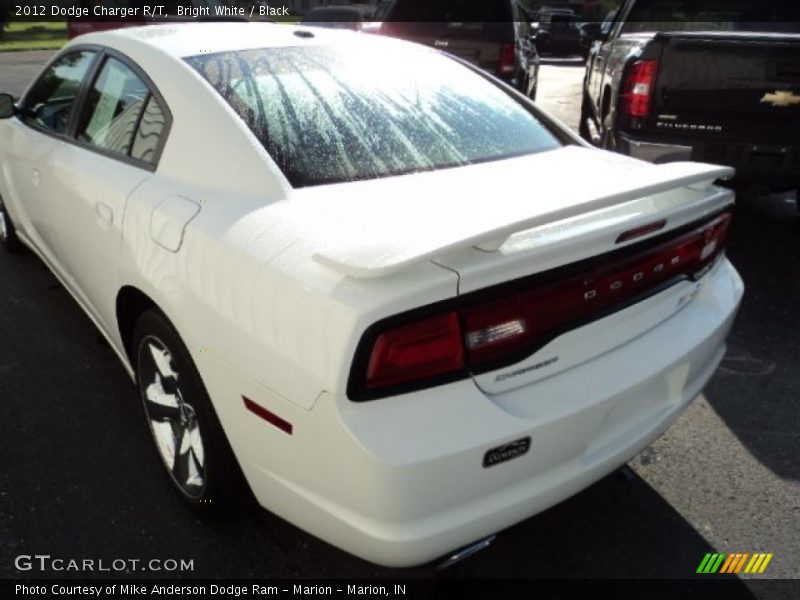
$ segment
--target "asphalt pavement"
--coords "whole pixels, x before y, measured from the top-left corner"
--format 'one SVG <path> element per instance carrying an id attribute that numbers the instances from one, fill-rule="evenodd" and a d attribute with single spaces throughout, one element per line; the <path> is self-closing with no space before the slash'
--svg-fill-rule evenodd
<path id="1" fill-rule="evenodd" d="M 447 577 L 545 578 L 691 578 L 706 552 L 770 552 L 775 555 L 764 576 L 743 576 L 740 592 L 760 598 L 792 597 L 789 587 L 767 587 L 755 578 L 800 578 L 800 348 L 800 214 L 792 196 L 776 196 L 764 201 L 739 204 L 728 254 L 746 281 L 746 296 L 731 336 L 728 354 L 707 389 L 663 437 L 630 462 L 630 468 L 610 476 L 567 501 L 502 533 L 490 548 L 449 570 Z M 23 571 L 15 567 L 16 556 L 35 553 L 67 558 L 193 560 L 193 570 L 168 574 L 180 577 L 430 577 L 437 574 L 429 567 L 392 572 L 347 555 L 256 507 L 217 521 L 204 521 L 185 509 L 169 488 L 148 438 L 135 391 L 116 358 L 86 316 L 40 261 L 30 254 L 0 258 L 0 578 L 66 576 L 70 573 Z M 538 103 L 573 128 L 577 126 L 583 66 L 560 62 L 542 66 Z M 50 52 L 0 54 L 0 91 L 20 92 Z M 135 571 L 136 577 L 163 576 L 165 572 Z"/>

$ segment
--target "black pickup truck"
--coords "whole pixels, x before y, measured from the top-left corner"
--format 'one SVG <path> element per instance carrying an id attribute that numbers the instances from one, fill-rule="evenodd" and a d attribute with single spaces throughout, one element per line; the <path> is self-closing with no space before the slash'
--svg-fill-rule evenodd
<path id="1" fill-rule="evenodd" d="M 800 1 L 788 0 L 627 0 L 620 8 L 610 29 L 594 45 L 587 60 L 580 125 L 580 135 L 595 145 L 657 163 L 681 160 L 694 160 L 736 167 L 739 188 L 783 190 L 800 188 Z"/>

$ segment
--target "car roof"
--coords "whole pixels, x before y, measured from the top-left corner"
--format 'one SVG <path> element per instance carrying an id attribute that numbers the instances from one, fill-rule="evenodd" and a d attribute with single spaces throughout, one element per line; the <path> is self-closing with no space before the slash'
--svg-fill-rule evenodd
<path id="1" fill-rule="evenodd" d="M 161 24 L 91 33 L 75 38 L 72 44 L 98 44 L 114 48 L 120 46 L 129 47 L 132 42 L 138 46 L 145 45 L 166 54 L 179 58 L 221 52 L 258 48 L 363 43 L 372 44 L 387 43 L 388 39 L 381 36 L 355 35 L 351 32 L 260 22 L 210 22 L 198 23 Z"/>

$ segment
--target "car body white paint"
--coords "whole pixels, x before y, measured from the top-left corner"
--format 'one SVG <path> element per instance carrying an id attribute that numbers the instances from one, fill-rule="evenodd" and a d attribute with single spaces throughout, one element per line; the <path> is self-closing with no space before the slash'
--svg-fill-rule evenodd
<path id="1" fill-rule="evenodd" d="M 706 383 L 724 353 L 724 341 L 744 290 L 740 278 L 724 257 L 699 282 L 686 282 L 561 336 L 517 365 L 473 378 L 371 402 L 353 403 L 345 393 L 356 346 L 367 327 L 384 317 L 609 251 L 618 233 L 666 216 L 675 228 L 730 206 L 732 194 L 710 184 L 731 170 L 692 164 L 657 166 L 582 147 L 466 167 L 359 182 L 293 189 L 257 140 L 222 99 L 181 58 L 203 52 L 301 44 L 364 44 L 367 52 L 402 51 L 405 42 L 321 30 L 312 38 L 296 38 L 293 27 L 246 24 L 194 24 L 128 29 L 79 37 L 70 44 L 98 44 L 125 54 L 153 79 L 173 115 L 172 127 L 157 170 L 151 173 L 35 132 L 16 119 L 0 121 L 0 191 L 24 241 L 42 257 L 103 332 L 133 375 L 116 319 L 116 298 L 122 288 L 133 287 L 149 297 L 172 321 L 192 355 L 251 488 L 262 505 L 337 546 L 372 561 L 397 566 L 419 564 L 509 526 L 572 495 L 624 463 L 664 431 Z M 533 440 L 526 456 L 487 470 L 480 465 L 485 450 L 526 435 Z M 244 395 L 294 425 L 291 436 L 265 422 L 244 408 Z M 513 375 L 554 355 L 563 357 L 552 367 Z M 530 199 L 517 190 L 520 173 L 532 180 Z M 575 164 L 594 173 L 591 177 L 572 177 Z"/>

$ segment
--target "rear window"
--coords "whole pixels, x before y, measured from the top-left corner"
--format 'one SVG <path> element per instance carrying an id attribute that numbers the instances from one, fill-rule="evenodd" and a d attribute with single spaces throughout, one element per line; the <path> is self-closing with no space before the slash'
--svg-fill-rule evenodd
<path id="1" fill-rule="evenodd" d="M 523 19 L 522 15 L 513 8 L 511 0 L 496 0 L 489 2 L 485 0 L 396 0 L 379 19 L 386 22 L 391 35 L 410 38 L 421 36 L 447 36 L 453 38 L 463 37 L 485 39 L 487 35 L 493 40 L 497 38 L 509 38 L 513 41 L 513 22 Z"/>
<path id="2" fill-rule="evenodd" d="M 678 31 L 739 31 L 800 33 L 800 2 L 783 0 L 681 0 L 640 0 L 634 4 L 623 28 L 623 32 Z"/>
<path id="3" fill-rule="evenodd" d="M 379 52 L 356 43 L 352 46 L 284 47 L 238 51 L 191 57 L 186 60 L 222 95 L 260 141 L 294 187 L 375 178 L 459 166 L 540 152 L 558 147 L 561 143 L 530 111 L 502 89 L 453 60 L 435 52 L 411 47 Z"/>
<path id="4" fill-rule="evenodd" d="M 307 12 L 303 20 L 305 22 L 331 22 L 354 21 L 362 21 L 362 13 L 358 10 L 346 8 L 317 8 Z"/>
<path id="5" fill-rule="evenodd" d="M 484 0 L 397 0 L 386 13 L 385 19 L 393 21 L 413 21 L 422 22 L 426 21 L 457 22 L 476 22 L 509 21 L 513 20 L 511 4 L 510 0 L 496 0 L 488 2 Z"/>

